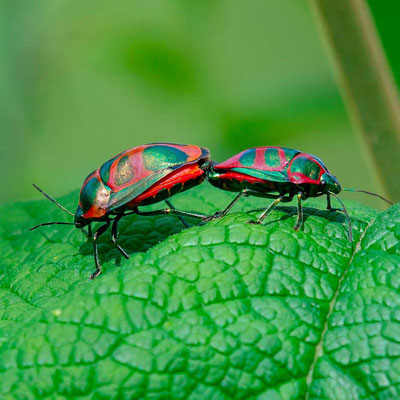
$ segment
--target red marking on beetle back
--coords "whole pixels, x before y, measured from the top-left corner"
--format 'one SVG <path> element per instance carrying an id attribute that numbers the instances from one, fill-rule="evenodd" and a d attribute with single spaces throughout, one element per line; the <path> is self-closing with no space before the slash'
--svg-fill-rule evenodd
<path id="1" fill-rule="evenodd" d="M 183 184 L 191 180 L 196 179 L 204 175 L 204 171 L 196 164 L 189 164 L 181 167 L 157 182 L 151 187 L 139 196 L 127 204 L 128 207 L 133 208 L 139 206 L 142 201 L 146 199 L 151 197 L 155 197 L 161 190 L 166 189 L 171 189 L 175 185 L 179 183 Z"/>
<path id="2" fill-rule="evenodd" d="M 140 146 L 137 148 L 131 149 L 119 155 L 112 164 L 110 168 L 110 176 L 109 180 L 106 184 L 114 191 L 112 192 L 117 192 L 127 187 L 132 185 L 140 180 L 145 178 L 154 172 L 144 169 L 142 156 L 143 150 L 148 146 Z M 134 172 L 133 178 L 129 181 L 122 185 L 117 185 L 116 181 L 117 175 L 117 166 L 121 158 L 127 156 Z"/>
<path id="3" fill-rule="evenodd" d="M 110 176 L 109 180 L 106 184 L 115 192 L 117 192 L 128 187 L 149 176 L 154 173 L 154 172 L 145 168 L 143 161 L 143 152 L 146 148 L 154 146 L 162 146 L 176 148 L 184 152 L 188 157 L 185 163 L 193 163 L 201 157 L 202 153 L 202 149 L 198 146 L 190 145 L 187 146 L 183 145 L 160 143 L 156 143 L 152 144 L 140 146 L 121 152 L 110 167 Z M 122 185 L 117 185 L 116 183 L 117 165 L 121 158 L 127 156 L 134 172 L 133 178 L 129 181 Z"/>
<path id="4" fill-rule="evenodd" d="M 255 154 L 255 158 L 252 168 L 263 170 L 268 167 L 265 161 L 265 153 L 266 149 L 264 148 L 256 148 Z"/>
<path id="5" fill-rule="evenodd" d="M 221 163 L 217 164 L 216 164 L 212 167 L 215 169 L 226 169 L 235 168 L 239 167 L 242 168 L 244 167 L 239 160 L 242 155 L 243 155 L 244 151 L 228 159 Z"/>
<path id="6" fill-rule="evenodd" d="M 263 147 L 257 148 L 256 153 L 256 159 L 254 164 L 254 168 L 259 170 L 270 171 L 278 171 L 278 172 L 282 171 L 289 162 L 285 159 L 284 152 L 281 148 L 274 146 L 269 146 L 267 147 Z M 277 150 L 280 162 L 280 165 L 275 167 L 268 165 L 266 159 L 267 151 L 271 149 L 275 149 Z"/>
<path id="7" fill-rule="evenodd" d="M 280 147 L 276 146 L 265 146 L 261 147 L 254 148 L 256 153 L 254 163 L 250 166 L 246 166 L 241 164 L 240 159 L 244 153 L 252 149 L 245 150 L 221 163 L 216 164 L 212 167 L 217 170 L 223 169 L 240 168 L 257 169 L 263 171 L 281 171 L 291 162 L 286 159 L 284 150 Z M 281 163 L 281 165 L 277 167 L 272 167 L 267 164 L 265 158 L 265 152 L 270 149 L 277 149 Z"/>
<path id="8" fill-rule="evenodd" d="M 284 150 L 280 148 L 278 148 L 278 154 L 280 159 L 281 165 L 282 170 L 288 163 L 287 159 L 286 159 Z"/>

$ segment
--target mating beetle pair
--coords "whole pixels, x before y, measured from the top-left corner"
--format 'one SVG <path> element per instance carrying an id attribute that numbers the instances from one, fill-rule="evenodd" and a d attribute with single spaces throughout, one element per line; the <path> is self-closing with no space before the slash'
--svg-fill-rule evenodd
<path id="1" fill-rule="evenodd" d="M 155 143 L 136 147 L 119 154 L 105 163 L 86 178 L 81 189 L 79 204 L 75 214 L 67 210 L 35 185 L 33 186 L 59 207 L 74 217 L 74 223 L 58 222 L 50 222 L 37 225 L 30 230 L 44 225 L 59 224 L 73 225 L 77 228 L 89 227 L 89 234 L 93 239 L 93 248 L 96 271 L 89 277 L 93 279 L 102 272 L 98 257 L 97 240 L 112 224 L 111 240 L 125 258 L 129 258 L 128 254 L 117 244 L 118 224 L 122 217 L 130 214 L 155 215 L 174 213 L 180 217 L 185 216 L 199 218 L 206 221 L 226 215 L 241 197 L 251 195 L 259 197 L 276 199 L 265 210 L 254 223 L 261 224 L 272 209 L 280 202 L 290 202 L 296 195 L 298 208 L 297 219 L 294 229 L 299 230 L 303 223 L 302 201 L 310 197 L 327 196 L 327 208 L 331 210 L 331 194 L 340 201 L 349 223 L 349 240 L 352 241 L 351 221 L 344 204 L 336 195 L 342 190 L 359 191 L 379 197 L 391 204 L 388 200 L 377 194 L 355 189 L 342 189 L 338 181 L 328 170 L 322 161 L 316 157 L 293 149 L 271 146 L 248 149 L 221 163 L 216 163 L 211 160 L 209 150 L 198 146 L 163 143 Z M 207 216 L 175 209 L 167 199 L 175 194 L 201 184 L 206 179 L 217 188 L 239 193 L 227 207 L 211 216 Z M 163 200 L 168 204 L 169 208 L 146 212 L 140 211 L 137 207 L 156 203 Z M 91 227 L 92 222 L 104 222 L 92 236 Z"/>

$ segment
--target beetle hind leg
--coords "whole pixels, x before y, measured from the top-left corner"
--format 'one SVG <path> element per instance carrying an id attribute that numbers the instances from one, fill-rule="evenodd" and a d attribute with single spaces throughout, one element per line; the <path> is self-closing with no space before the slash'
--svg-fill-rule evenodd
<path id="1" fill-rule="evenodd" d="M 207 216 L 203 214 L 201 214 L 189 212 L 178 210 L 174 208 L 166 208 L 168 209 L 163 209 L 151 211 L 141 211 L 137 210 L 135 213 L 139 215 L 146 216 L 151 216 L 164 215 L 173 214 L 182 216 L 186 217 L 190 217 L 204 220 Z"/>
<path id="2" fill-rule="evenodd" d="M 249 219 L 248 223 L 253 224 L 262 224 L 265 219 L 267 216 L 273 209 L 277 205 L 285 198 L 282 196 L 278 196 L 275 201 L 268 206 L 265 210 L 258 218 L 256 221 L 250 220 Z"/>
<path id="3" fill-rule="evenodd" d="M 186 221 L 181 215 L 177 215 L 177 216 L 184 226 L 185 228 L 189 228 L 190 226 Z M 176 210 L 175 208 L 169 200 L 164 200 L 168 207 L 172 210 Z"/>
<path id="4" fill-rule="evenodd" d="M 215 219 L 224 217 L 243 196 L 245 197 L 248 196 L 248 191 L 247 189 L 243 189 L 242 191 L 238 193 L 234 199 L 228 205 L 224 210 L 215 212 L 213 215 L 204 218 L 203 220 L 204 222 L 208 222 Z"/>

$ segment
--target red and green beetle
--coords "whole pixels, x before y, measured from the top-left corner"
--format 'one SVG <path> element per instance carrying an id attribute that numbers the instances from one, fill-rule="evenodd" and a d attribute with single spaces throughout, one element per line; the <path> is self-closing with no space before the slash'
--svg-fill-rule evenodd
<path id="1" fill-rule="evenodd" d="M 207 169 L 206 176 L 209 182 L 213 185 L 227 191 L 240 192 L 223 211 L 218 212 L 205 220 L 225 216 L 242 196 L 255 195 L 253 196 L 276 199 L 264 211 L 256 221 L 248 222 L 261 224 L 274 207 L 281 202 L 288 202 L 297 196 L 297 219 L 294 229 L 299 230 L 303 223 L 302 201 L 310 197 L 327 196 L 327 209 L 332 211 L 331 202 L 331 195 L 337 198 L 343 207 L 349 224 L 349 240 L 352 241 L 352 233 L 350 217 L 343 203 L 337 196 L 342 190 L 363 192 L 380 198 L 392 205 L 390 201 L 377 194 L 362 190 L 341 188 L 337 178 L 331 173 L 320 159 L 312 155 L 293 149 L 282 147 L 268 146 L 247 149 L 221 163 L 215 163 Z"/>
<path id="2" fill-rule="evenodd" d="M 128 254 L 117 244 L 118 224 L 121 218 L 129 214 L 154 215 L 173 213 L 178 215 L 205 219 L 203 215 L 176 210 L 167 199 L 175 194 L 193 187 L 203 182 L 205 178 L 205 170 L 210 164 L 210 154 L 208 149 L 192 145 L 184 145 L 165 143 L 153 143 L 132 148 L 117 155 L 88 175 L 84 182 L 80 192 L 79 204 L 74 215 L 35 185 L 33 185 L 51 201 L 66 212 L 74 216 L 74 223 L 58 222 L 42 223 L 30 229 L 32 230 L 44 225 L 59 224 L 75 225 L 79 230 L 87 225 L 91 236 L 91 222 L 106 222 L 99 227 L 93 235 L 94 258 L 96 270 L 89 278 L 93 279 L 102 272 L 98 257 L 97 240 L 109 227 L 112 221 L 112 242 L 125 258 L 129 258 Z M 148 205 L 162 201 L 166 201 L 169 208 L 147 212 L 139 211 L 138 206 Z"/>

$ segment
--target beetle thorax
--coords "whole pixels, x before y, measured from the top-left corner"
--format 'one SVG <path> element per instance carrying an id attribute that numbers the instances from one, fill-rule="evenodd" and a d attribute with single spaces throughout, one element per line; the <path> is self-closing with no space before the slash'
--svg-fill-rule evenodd
<path id="1" fill-rule="evenodd" d="M 101 180 L 97 170 L 88 177 L 85 181 L 81 190 L 80 196 L 80 200 L 79 204 L 82 209 L 83 217 L 84 219 L 101 218 L 106 214 L 108 210 L 108 205 L 110 197 L 110 189 L 107 188 Z"/>

